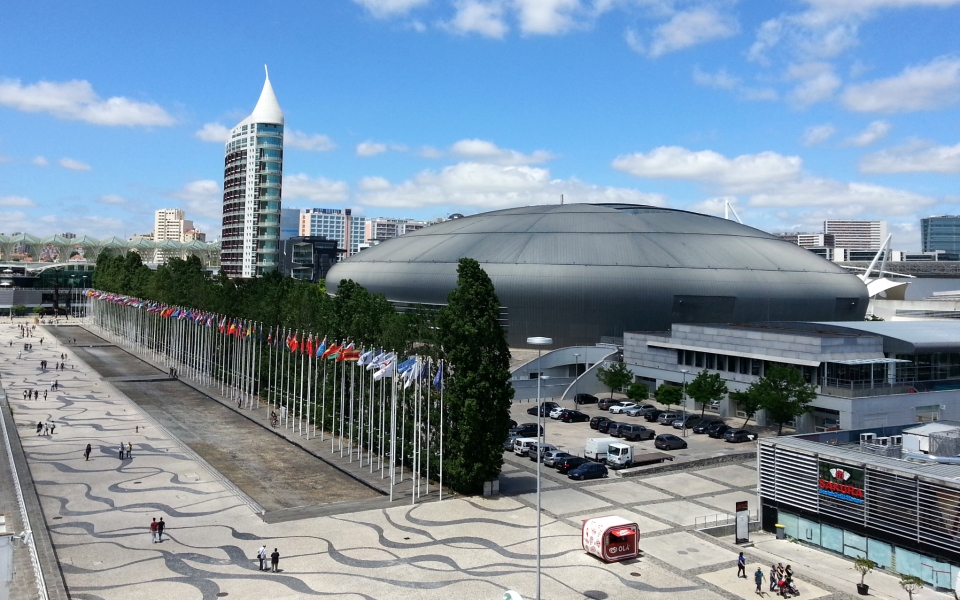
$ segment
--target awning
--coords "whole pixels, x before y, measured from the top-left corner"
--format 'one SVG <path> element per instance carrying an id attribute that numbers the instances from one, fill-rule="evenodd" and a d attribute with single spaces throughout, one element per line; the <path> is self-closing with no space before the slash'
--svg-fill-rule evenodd
<path id="1" fill-rule="evenodd" d="M 781 363 L 815 367 L 820 365 L 821 361 L 808 360 L 796 358 L 754 353 L 742 352 L 726 349 L 693 346 L 689 345 L 665 342 L 648 341 L 646 346 L 661 348 L 693 351 L 755 359 Z"/>
<path id="2" fill-rule="evenodd" d="M 632 535 L 635 535 L 636 532 L 630 528 L 619 528 L 621 529 L 616 529 L 609 531 L 610 534 L 617 537 L 624 537 Z"/>
<path id="3" fill-rule="evenodd" d="M 832 360 L 826 360 L 825 362 L 837 364 L 850 365 L 886 364 L 901 363 L 910 363 L 911 361 L 902 359 L 884 358 L 866 358 L 864 359 L 854 359 Z"/>

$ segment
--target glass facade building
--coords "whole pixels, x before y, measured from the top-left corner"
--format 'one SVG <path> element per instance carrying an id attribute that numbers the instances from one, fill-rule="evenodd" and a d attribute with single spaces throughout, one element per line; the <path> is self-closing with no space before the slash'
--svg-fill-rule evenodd
<path id="1" fill-rule="evenodd" d="M 960 253 L 960 216 L 935 216 L 921 219 L 921 243 L 923 252 L 941 251 L 953 254 Z"/>
<path id="2" fill-rule="evenodd" d="M 249 278 L 276 271 L 278 267 L 280 228 L 283 149 L 283 115 L 267 75 L 261 95 L 253 113 L 232 129 L 225 147 L 221 257 L 221 269 L 231 278 Z"/>

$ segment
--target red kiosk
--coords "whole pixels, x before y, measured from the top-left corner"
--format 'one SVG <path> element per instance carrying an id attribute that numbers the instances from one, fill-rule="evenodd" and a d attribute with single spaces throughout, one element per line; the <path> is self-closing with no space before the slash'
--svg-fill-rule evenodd
<path id="1" fill-rule="evenodd" d="M 585 551 L 598 557 L 607 562 L 619 561 L 637 557 L 639 553 L 638 536 L 638 525 L 618 516 L 606 516 L 597 518 L 583 520 L 582 531 L 582 545 Z"/>

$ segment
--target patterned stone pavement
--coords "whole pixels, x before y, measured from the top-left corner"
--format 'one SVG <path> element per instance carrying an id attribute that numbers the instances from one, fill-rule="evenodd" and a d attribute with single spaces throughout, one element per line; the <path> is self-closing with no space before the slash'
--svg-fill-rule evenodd
<path id="1" fill-rule="evenodd" d="M 507 459 L 503 479 L 505 490 L 513 480 L 515 494 L 508 497 L 455 499 L 272 523 L 264 522 L 250 498 L 124 395 L 49 338 L 18 361 L 16 347 L 0 344 L 0 380 L 7 392 L 70 595 L 79 599 L 270 597 L 275 599 L 323 596 L 374 598 L 500 598 L 505 589 L 515 589 L 529 599 L 534 593 L 535 513 L 529 489 L 533 462 Z M 640 478 L 604 480 L 575 484 L 548 472 L 543 497 L 543 598 L 740 598 L 752 592 L 752 584 L 732 577 L 737 549 L 727 542 L 692 530 L 696 517 L 723 512 L 740 496 L 754 497 L 755 480 L 749 465 L 734 464 Z M 638 560 L 609 565 L 585 554 L 580 547 L 580 519 L 618 513 L 640 523 L 642 556 Z M 280 573 L 261 573 L 253 557 L 261 544 L 281 552 Z M 39 360 L 53 360 L 63 351 L 75 368 L 65 372 L 39 371 Z M 798 583 L 823 598 L 848 597 L 819 581 L 814 587 L 801 572 Z M 21 399 L 23 388 L 46 389 L 55 378 L 63 387 L 38 401 Z M 147 526 L 154 516 L 168 523 L 163 543 L 152 544 Z M 58 423 L 54 435 L 36 435 L 35 423 L 49 419 Z M 116 449 L 121 441 L 134 443 L 133 459 L 119 460 Z M 0 343 L 16 333 L 12 325 L 0 324 Z M 748 552 L 752 569 L 769 554 Z M 87 442 L 94 448 L 89 462 L 81 455 Z M 146 422 L 151 426 L 136 434 L 132 424 Z"/>

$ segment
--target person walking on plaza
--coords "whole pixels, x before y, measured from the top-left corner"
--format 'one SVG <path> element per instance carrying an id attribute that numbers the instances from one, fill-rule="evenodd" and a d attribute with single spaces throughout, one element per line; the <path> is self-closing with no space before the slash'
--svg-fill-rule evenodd
<path id="1" fill-rule="evenodd" d="M 747 578 L 745 571 L 746 560 L 742 552 L 740 552 L 737 562 L 737 577 L 740 578 L 740 577 Z"/>
<path id="2" fill-rule="evenodd" d="M 778 589 L 777 584 L 779 579 L 776 566 L 771 565 L 769 576 L 769 591 L 775 591 Z"/>
<path id="3" fill-rule="evenodd" d="M 278 572 L 278 567 L 279 563 L 280 555 L 276 547 L 271 554 L 271 560 L 272 570 L 274 573 Z"/>
<path id="4" fill-rule="evenodd" d="M 153 543 L 157 543 L 158 529 L 159 526 L 155 517 L 152 521 L 150 524 L 150 529 Z"/>
<path id="5" fill-rule="evenodd" d="M 86 447 L 84 452 L 85 460 L 89 462 L 89 457 L 92 450 L 92 446 L 89 442 Z"/>
<path id="6" fill-rule="evenodd" d="M 131 460 L 132 456 L 132 444 L 128 441 L 127 445 L 126 458 Z M 161 517 L 161 521 L 162 523 L 162 519 Z"/>
<path id="7" fill-rule="evenodd" d="M 762 569 L 759 565 L 754 575 L 756 586 L 756 594 L 763 596 L 762 587 L 764 577 Z"/>
<path id="8" fill-rule="evenodd" d="M 162 543 L 162 535 L 165 528 L 165 523 L 162 516 L 161 516 L 160 520 L 157 525 L 158 541 Z"/>
<path id="9" fill-rule="evenodd" d="M 50 434 L 52 435 L 54 432 L 56 426 L 55 422 L 51 422 L 50 427 Z"/>
<path id="10" fill-rule="evenodd" d="M 37 424 L 36 431 L 37 435 L 41 435 L 40 434 L 43 428 L 43 424 L 42 422 L 38 422 Z"/>
<path id="11" fill-rule="evenodd" d="M 39 392 L 38 390 L 34 390 L 34 399 L 36 402 L 39 398 Z"/>
<path id="12" fill-rule="evenodd" d="M 124 444 L 121 442 L 119 446 L 119 459 L 122 460 L 124 459 L 124 453 L 125 449 L 124 448 Z"/>
<path id="13" fill-rule="evenodd" d="M 48 394 L 47 390 L 44 390 L 43 394 L 45 402 L 47 400 L 47 396 Z"/>
<path id="14" fill-rule="evenodd" d="M 44 436 L 48 435 L 49 427 L 49 425 L 45 423 L 44 422 L 43 429 L 43 434 Z"/>
<path id="15" fill-rule="evenodd" d="M 259 570 L 262 571 L 266 570 L 265 565 L 266 557 L 267 559 L 266 546 L 262 545 L 260 549 L 258 550 L 257 555 L 259 562 Z"/>

